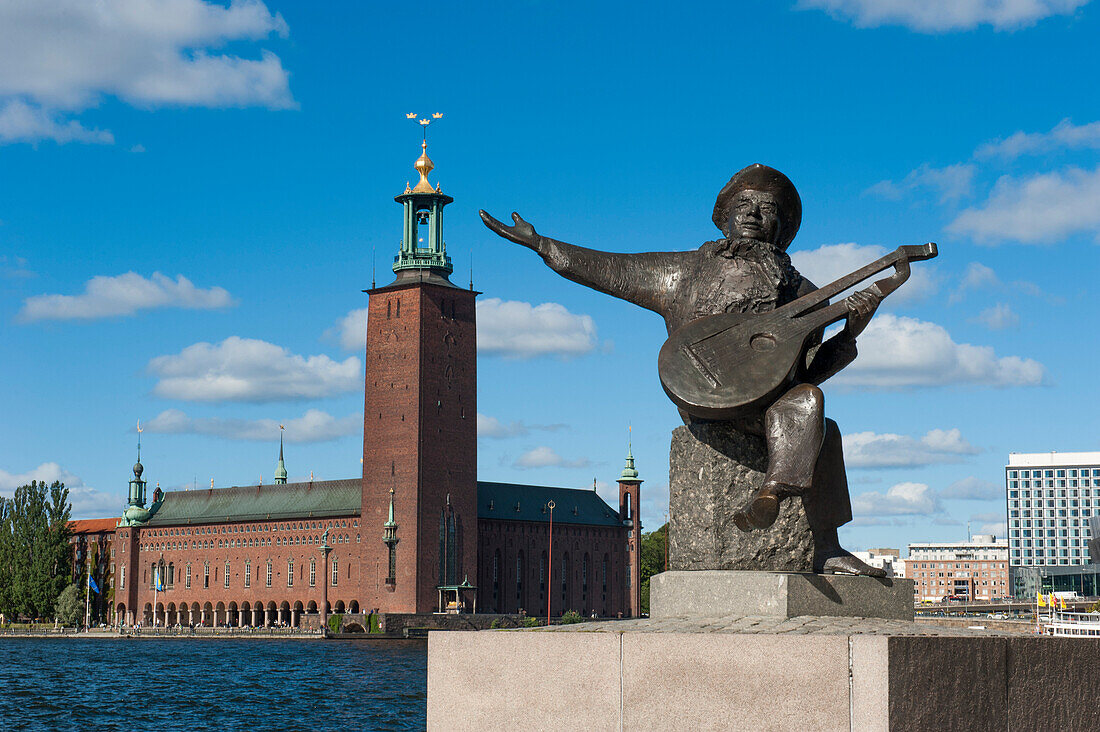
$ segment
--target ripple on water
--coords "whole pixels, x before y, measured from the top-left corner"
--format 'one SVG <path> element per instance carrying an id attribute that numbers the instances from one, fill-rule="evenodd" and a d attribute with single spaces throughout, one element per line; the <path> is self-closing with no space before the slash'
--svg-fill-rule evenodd
<path id="1" fill-rule="evenodd" d="M 423 730 L 426 720 L 426 645 L 418 642 L 321 642 L 313 640 L 248 640 L 1 639 L 0 644 L 0 730 L 134 730 L 261 729 Z"/>

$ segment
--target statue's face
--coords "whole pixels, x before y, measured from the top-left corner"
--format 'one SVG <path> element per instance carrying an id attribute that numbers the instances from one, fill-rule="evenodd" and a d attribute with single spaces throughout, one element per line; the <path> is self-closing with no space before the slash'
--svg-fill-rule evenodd
<path id="1" fill-rule="evenodd" d="M 752 190 L 738 192 L 733 204 L 728 224 L 729 238 L 733 240 L 742 239 L 751 239 L 775 244 L 778 240 L 780 229 L 779 209 L 775 197 L 770 193 Z"/>

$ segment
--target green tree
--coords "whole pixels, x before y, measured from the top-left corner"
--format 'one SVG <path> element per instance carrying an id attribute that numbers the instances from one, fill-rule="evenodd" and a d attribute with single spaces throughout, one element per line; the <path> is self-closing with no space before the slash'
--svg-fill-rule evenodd
<path id="1" fill-rule="evenodd" d="M 68 627 L 75 627 L 83 625 L 84 617 L 84 602 L 79 584 L 74 583 L 67 586 L 61 593 L 56 603 L 57 610 L 56 615 L 61 624 Z"/>
<path id="2" fill-rule="evenodd" d="M 34 618 L 53 616 L 58 597 L 71 580 L 72 560 L 69 524 L 71 513 L 68 490 L 59 480 L 48 486 L 45 482 L 33 481 L 16 489 L 15 495 L 0 506 L 0 611 L 12 617 L 20 614 Z"/>
<path id="3" fill-rule="evenodd" d="M 642 534 L 640 542 L 641 609 L 643 613 L 649 614 L 650 577 L 665 570 L 666 547 L 668 531 L 668 523 L 654 531 Z"/>

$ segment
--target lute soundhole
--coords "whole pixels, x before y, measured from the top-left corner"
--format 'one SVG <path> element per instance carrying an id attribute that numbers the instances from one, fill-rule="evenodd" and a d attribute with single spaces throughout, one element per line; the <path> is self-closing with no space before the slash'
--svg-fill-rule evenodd
<path id="1" fill-rule="evenodd" d="M 749 343 L 751 349 L 758 352 L 767 352 L 775 349 L 777 341 L 775 337 L 769 333 L 758 333 L 751 337 Z"/>

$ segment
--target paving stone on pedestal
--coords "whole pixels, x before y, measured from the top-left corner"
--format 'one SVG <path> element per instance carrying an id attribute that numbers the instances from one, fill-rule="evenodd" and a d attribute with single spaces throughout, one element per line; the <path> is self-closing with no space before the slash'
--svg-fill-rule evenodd
<path id="1" fill-rule="evenodd" d="M 767 468 L 767 450 L 763 438 L 739 433 L 723 422 L 679 427 L 673 433 L 670 451 L 670 568 L 677 570 L 731 569 L 812 572 L 813 539 L 800 500 L 784 500 L 776 523 L 765 531 L 741 532 L 734 524 L 733 515 L 761 485 Z"/>

